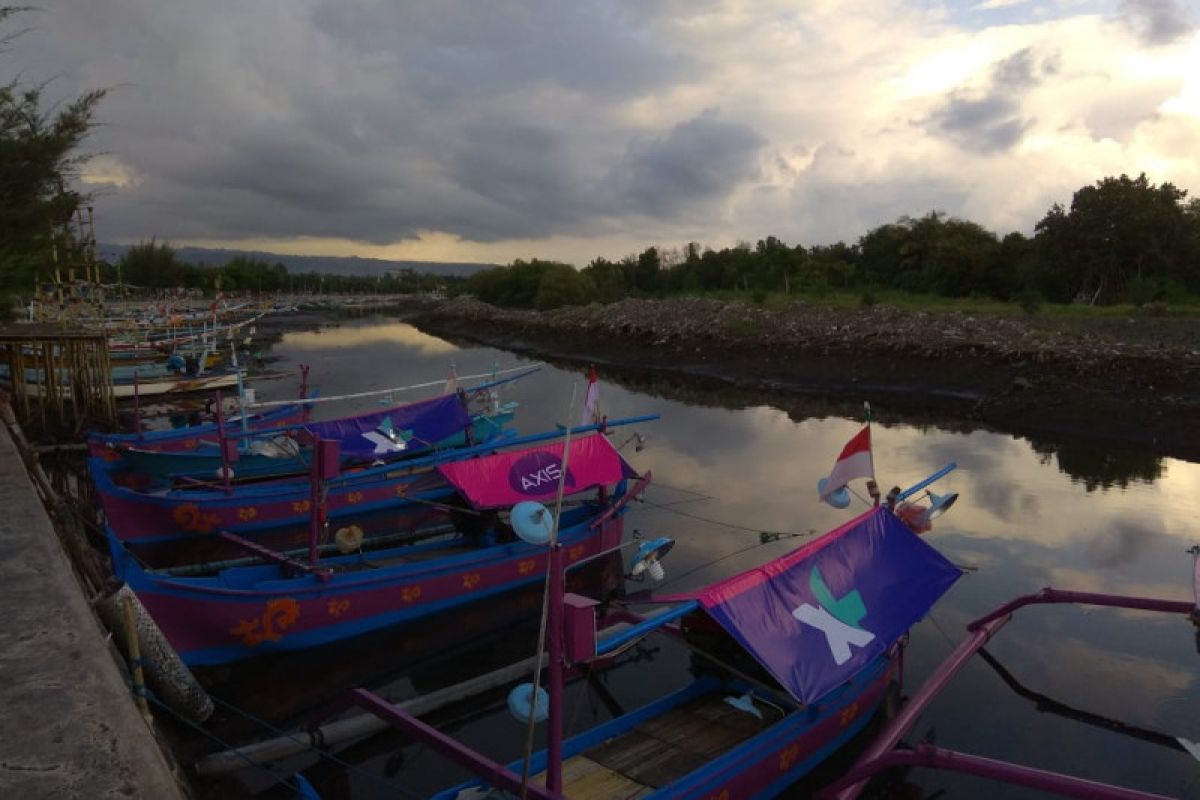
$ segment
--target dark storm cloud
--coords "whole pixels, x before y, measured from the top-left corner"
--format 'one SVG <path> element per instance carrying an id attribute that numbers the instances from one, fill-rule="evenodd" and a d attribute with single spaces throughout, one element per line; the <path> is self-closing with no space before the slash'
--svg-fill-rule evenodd
<path id="1" fill-rule="evenodd" d="M 617 199 L 620 206 L 642 215 L 669 220 L 680 218 L 688 210 L 707 206 L 744 182 L 759 174 L 758 155 L 765 140 L 748 125 L 720 120 L 714 112 L 706 112 L 699 116 L 676 126 L 664 135 L 635 142 L 606 182 L 605 194 Z"/>
<path id="2" fill-rule="evenodd" d="M 36 74 L 66 73 L 63 90 L 77 92 L 99 83 L 118 87 L 105 101 L 89 149 L 110 154 L 139 177 L 131 187 L 99 187 L 105 237 L 221 238 L 327 236 L 387 244 L 433 229 L 476 241 L 593 233 L 598 218 L 613 226 L 635 215 L 673 219 L 683 207 L 718 199 L 752 171 L 753 151 L 762 143 L 748 128 L 708 118 L 650 128 L 629 125 L 624 106 L 699 76 L 696 65 L 651 33 L 655 18 L 644 9 L 617 2 L 578 4 L 538 0 L 524 4 L 345 2 L 302 0 L 272 7 L 219 0 L 210 4 L 163 4 L 156 0 L 93 0 L 82 12 L 53 8 L 40 23 L 50 32 L 26 55 Z"/>
<path id="3" fill-rule="evenodd" d="M 313 22 L 319 29 L 365 53 L 384 53 L 398 58 L 406 81 L 424 97 L 441 101 L 493 95 L 517 90 L 540 81 L 596 96 L 633 96 L 683 76 L 692 65 L 666 47 L 656 46 L 641 20 L 612 3 L 564 3 L 554 0 L 509 4 L 478 3 L 467 0 L 444 0 L 435 4 L 400 4 L 386 0 L 348 4 L 340 0 L 323 0 L 314 11 Z"/>
<path id="4" fill-rule="evenodd" d="M 988 85 L 983 93 L 954 90 L 929 120 L 933 126 L 965 149 L 986 153 L 1006 150 L 1017 144 L 1034 120 L 1022 117 L 1020 110 L 1023 93 L 1037 85 L 1045 76 L 1055 74 L 1058 68 L 1057 56 L 1037 61 L 1031 49 L 1026 48 L 995 64 L 992 68 Z"/>
<path id="5" fill-rule="evenodd" d="M 1184 4 L 1173 0 L 1120 0 L 1118 7 L 1118 16 L 1145 44 L 1152 45 L 1168 44 L 1188 34 L 1195 29 L 1196 25 L 1194 18 Z"/>
<path id="6" fill-rule="evenodd" d="M 586 215 L 588 193 L 582 191 L 584 178 L 574 168 L 568 140 L 561 132 L 534 125 L 495 119 L 464 131 L 451 156 L 448 173 L 456 185 L 487 203 L 490 213 L 472 223 L 467 231 L 469 238 L 485 241 L 507 236 L 539 237 L 572 227 Z"/>

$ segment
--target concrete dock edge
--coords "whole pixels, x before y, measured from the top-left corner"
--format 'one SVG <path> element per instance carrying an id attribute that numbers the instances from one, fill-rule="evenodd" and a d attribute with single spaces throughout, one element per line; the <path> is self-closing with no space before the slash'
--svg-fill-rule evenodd
<path id="1" fill-rule="evenodd" d="M 93 614 L 6 427 L 0 423 L 0 603 L 6 623 L 0 627 L 0 789 L 0 798 L 185 798 L 154 735 L 136 710 L 131 694 L 105 640 L 106 634 Z"/>

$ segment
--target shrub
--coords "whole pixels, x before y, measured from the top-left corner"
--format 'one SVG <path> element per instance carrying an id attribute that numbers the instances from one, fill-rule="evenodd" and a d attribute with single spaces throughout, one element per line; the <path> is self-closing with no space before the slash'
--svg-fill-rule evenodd
<path id="1" fill-rule="evenodd" d="M 1015 298 L 1022 311 L 1026 314 L 1031 316 L 1036 314 L 1041 308 L 1043 301 L 1041 294 L 1035 290 L 1026 290 L 1019 293 Z"/>

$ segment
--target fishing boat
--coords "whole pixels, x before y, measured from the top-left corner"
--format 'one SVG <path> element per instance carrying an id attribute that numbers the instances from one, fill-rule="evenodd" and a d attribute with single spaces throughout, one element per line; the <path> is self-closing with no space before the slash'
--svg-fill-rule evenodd
<path id="1" fill-rule="evenodd" d="M 958 751 L 929 742 L 901 748 L 901 741 L 925 710 L 976 653 L 987 656 L 982 649 L 1013 617 L 1017 611 L 1028 606 L 1052 604 L 1067 604 L 1137 610 L 1175 615 L 1192 625 L 1182 626 L 1189 638 L 1196 634 L 1191 626 L 1200 626 L 1200 546 L 1190 550 L 1193 555 L 1193 601 L 1065 590 L 1048 587 L 1036 593 L 1014 598 L 967 625 L 968 635 L 935 670 L 899 713 L 879 734 L 846 774 L 824 789 L 821 796 L 826 800 L 852 800 L 860 795 L 868 779 L 885 769 L 911 767 L 950 770 L 1000 782 L 1064 796 L 1104 800 L 1165 800 L 1164 795 Z M 1174 740 L 1178 747 L 1200 761 L 1200 743 L 1179 737 L 1163 737 Z M 1104 720 L 1106 728 L 1122 732 L 1120 723 Z M 1104 718 L 1090 714 L 1091 723 Z"/>
<path id="2" fill-rule="evenodd" d="M 562 446 L 550 445 L 437 465 L 436 472 L 469 504 L 463 508 L 442 507 L 442 517 L 413 531 L 402 531 L 382 547 L 363 536 L 348 517 L 334 535 L 329 535 L 326 486 L 336 476 L 339 460 L 336 441 L 318 443 L 311 478 L 307 559 L 271 549 L 223 530 L 213 534 L 261 560 L 253 566 L 220 566 L 205 573 L 193 566 L 156 570 L 145 568 L 109 527 L 109 540 L 118 577 L 126 581 L 187 665 L 223 663 L 268 652 L 309 648 L 401 623 L 540 580 L 549 557 L 545 549 L 514 538 L 506 519 L 498 512 L 524 499 L 552 496 L 558 484 L 546 476 L 567 472 L 570 496 L 593 494 L 565 511 L 559 536 L 570 564 L 615 548 L 622 540 L 622 518 L 628 503 L 642 491 L 650 476 L 639 476 L 603 435 L 595 434 L 571 441 L 568 467 L 563 466 Z M 321 544 L 332 540 L 341 554 L 322 559 Z"/>
<path id="3" fill-rule="evenodd" d="M 350 693 L 350 701 L 480 777 L 434 795 L 440 800 L 494 797 L 496 791 L 535 798 L 761 798 L 777 796 L 851 740 L 881 707 L 895 701 L 901 684 L 906 633 L 960 577 L 960 571 L 915 533 L 886 504 L 878 505 L 785 556 L 693 592 L 640 598 L 666 609 L 657 612 L 599 611 L 595 600 L 563 592 L 563 545 L 538 534 L 554 516 L 544 507 L 512 511 L 517 534 L 531 542 L 549 541 L 546 690 L 536 680 L 513 688 L 507 705 L 525 731 L 542 722 L 548 747 L 506 764 L 452 738 L 400 707 L 363 688 Z M 563 681 L 567 670 L 602 671 L 617 655 L 651 633 L 669 636 L 695 654 L 686 686 L 630 711 L 617 707 L 614 716 L 568 738 L 563 737 Z M 663 579 L 662 559 L 674 543 L 664 537 L 640 542 L 628 575 Z"/>
<path id="4" fill-rule="evenodd" d="M 155 431 L 140 431 L 132 433 L 89 433 L 87 440 L 89 456 L 112 461 L 120 458 L 116 451 L 123 447 L 135 447 L 144 451 L 169 452 L 184 452 L 196 449 L 206 440 L 216 439 L 218 432 L 218 423 L 214 422 Z M 231 434 L 241 431 L 244 427 L 252 431 L 281 428 L 302 422 L 306 415 L 306 408 L 301 402 L 273 407 L 270 411 L 259 414 L 247 415 L 244 422 L 240 415 L 223 419 L 221 428 Z"/>
<path id="5" fill-rule="evenodd" d="M 389 443 L 384 452 L 348 450 L 343 462 L 344 467 L 410 458 L 417 454 L 463 447 L 470 443 L 488 442 L 501 435 L 516 416 L 517 403 L 511 402 L 470 413 L 468 425 L 440 438 L 426 440 L 410 425 L 402 425 L 396 420 L 415 406 L 433 405 L 434 400 L 329 422 L 297 424 L 283 429 L 264 429 L 234 440 L 224 455 L 219 439 L 201 440 L 195 449 L 184 452 L 166 452 L 143 449 L 135 445 L 116 448 L 118 457 L 134 472 L 171 481 L 212 479 L 228 470 L 240 481 L 305 473 L 310 463 L 311 447 L 301 444 L 297 436 L 328 438 L 321 432 L 333 429 L 352 442 L 361 436 L 361 431 L 375 432 Z M 384 419 L 406 434 L 392 439 L 380 426 Z M 236 461 L 228 461 L 229 455 L 236 455 Z"/>
<path id="6" fill-rule="evenodd" d="M 302 478 L 281 478 L 243 485 L 205 483 L 178 487 L 162 485 L 101 458 L 88 459 L 89 471 L 108 525 L 120 540 L 132 546 L 192 539 L 222 530 L 254 536 L 264 529 L 303 522 L 311 509 L 309 480 Z M 443 479 L 436 468 L 441 464 L 549 441 L 563 436 L 561 430 L 520 437 L 503 435 L 486 443 L 424 455 L 401 462 L 349 470 L 327 483 L 327 512 L 331 518 L 419 503 L 444 502 L 457 490 Z M 369 456 L 381 446 L 375 436 L 363 437 L 355 446 Z M 650 415 L 607 421 L 603 426 L 610 428 L 652 420 L 657 417 Z M 577 432 L 600 430 L 601 424 L 576 428 Z M 457 419 L 463 427 L 470 422 L 464 412 Z"/>
<path id="7" fill-rule="evenodd" d="M 214 436 L 199 440 L 196 447 L 172 453 L 131 443 L 114 446 L 121 463 L 132 471 L 151 478 L 205 480 L 228 473 L 242 479 L 290 475 L 307 471 L 311 456 L 310 448 L 300 441 L 321 439 L 341 441 L 343 468 L 408 459 L 420 454 L 488 442 L 500 436 L 516 414 L 517 402 L 501 403 L 495 391 L 501 386 L 529 376 L 541 368 L 534 367 L 507 378 L 495 380 L 449 395 L 395 406 L 383 410 L 331 420 L 237 432 L 217 428 Z"/>

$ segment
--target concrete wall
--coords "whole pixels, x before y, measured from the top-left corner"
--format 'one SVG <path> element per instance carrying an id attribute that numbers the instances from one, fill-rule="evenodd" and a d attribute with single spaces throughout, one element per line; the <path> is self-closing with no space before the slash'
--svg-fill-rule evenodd
<path id="1" fill-rule="evenodd" d="M 155 739 L 135 707 L 130 690 L 113 659 L 103 631 L 86 600 L 7 429 L 0 422 L 0 610 L 4 622 L 0 634 L 0 798 L 183 798 L 182 794 Z"/>

